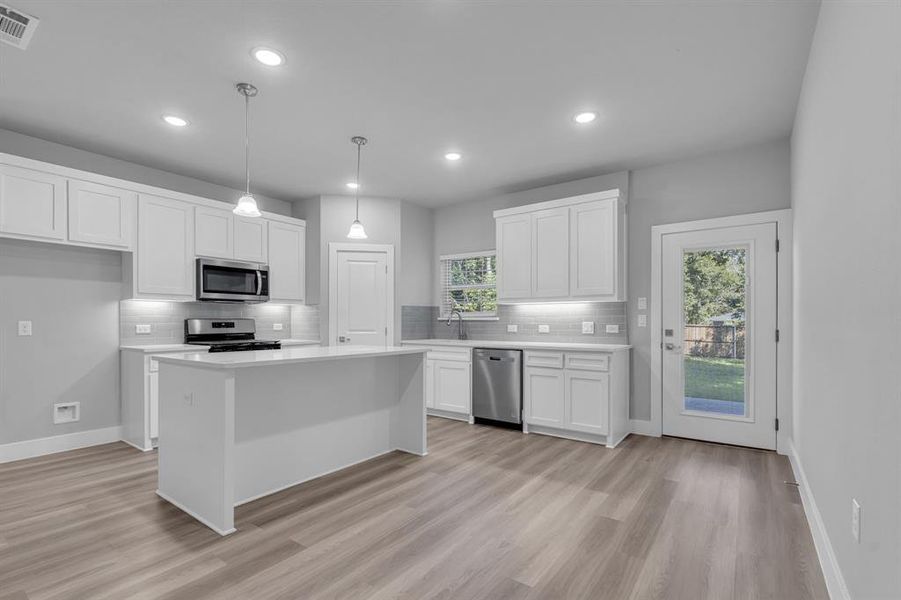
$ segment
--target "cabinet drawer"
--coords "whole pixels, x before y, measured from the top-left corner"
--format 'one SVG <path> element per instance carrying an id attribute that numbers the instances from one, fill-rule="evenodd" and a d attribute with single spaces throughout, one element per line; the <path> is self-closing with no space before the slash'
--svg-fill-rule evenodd
<path id="1" fill-rule="evenodd" d="M 471 348 L 452 348 L 442 347 L 438 348 L 434 347 L 430 347 L 427 357 L 430 360 L 441 360 L 461 362 L 471 362 Z"/>
<path id="2" fill-rule="evenodd" d="M 609 371 L 609 364 L 610 358 L 608 354 L 590 353 L 567 353 L 565 359 L 565 367 L 568 369 L 590 370 L 597 371 Z"/>
<path id="3" fill-rule="evenodd" d="M 564 357 L 563 353 L 557 352 L 545 352 L 529 351 L 525 353 L 525 366 L 556 368 L 563 368 L 564 364 Z"/>

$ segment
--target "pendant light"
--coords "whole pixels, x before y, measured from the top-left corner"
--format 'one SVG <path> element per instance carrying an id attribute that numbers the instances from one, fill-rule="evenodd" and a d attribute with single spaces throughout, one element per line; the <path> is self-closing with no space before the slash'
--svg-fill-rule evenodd
<path id="1" fill-rule="evenodd" d="M 362 224 L 359 219 L 359 198 L 360 176 L 360 167 L 361 147 L 368 142 L 367 138 L 360 136 L 355 136 L 351 138 L 351 142 L 357 145 L 357 166 L 355 184 L 354 190 L 356 206 L 355 218 L 347 235 L 348 239 L 367 239 L 367 235 Z"/>
<path id="2" fill-rule="evenodd" d="M 250 191 L 249 145 L 249 106 L 250 98 L 258 95 L 258 89 L 254 86 L 248 83 L 238 83 L 236 87 L 238 93 L 244 96 L 245 102 L 245 137 L 244 141 L 245 157 L 245 166 L 246 184 L 245 193 L 239 199 L 236 206 L 233 210 L 234 214 L 247 217 L 260 217 L 261 213 L 258 208 L 255 199 Z"/>

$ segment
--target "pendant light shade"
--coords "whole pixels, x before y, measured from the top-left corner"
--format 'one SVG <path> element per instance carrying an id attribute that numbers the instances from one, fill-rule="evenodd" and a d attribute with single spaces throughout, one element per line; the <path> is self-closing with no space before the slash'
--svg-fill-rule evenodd
<path id="1" fill-rule="evenodd" d="M 250 190 L 249 145 L 249 104 L 250 98 L 258 95 L 258 89 L 253 85 L 246 83 L 240 83 L 236 86 L 238 93 L 244 96 L 245 102 L 245 137 L 244 141 L 245 151 L 245 175 L 246 185 L 245 192 L 239 199 L 236 206 L 233 210 L 234 214 L 247 217 L 260 217 L 261 213 Z"/>
<path id="2" fill-rule="evenodd" d="M 359 198 L 360 176 L 360 169 L 361 147 L 368 142 L 367 138 L 360 136 L 354 136 L 351 140 L 357 147 L 357 165 L 354 191 L 356 208 L 355 214 L 355 218 L 346 237 L 352 239 L 367 239 L 368 237 L 362 224 L 359 219 Z"/>

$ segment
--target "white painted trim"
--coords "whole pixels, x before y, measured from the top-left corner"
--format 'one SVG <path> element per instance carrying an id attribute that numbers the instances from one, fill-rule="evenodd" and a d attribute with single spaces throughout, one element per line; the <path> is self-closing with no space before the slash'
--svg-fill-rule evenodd
<path id="1" fill-rule="evenodd" d="M 796 449 L 790 437 L 786 445 L 786 453 L 789 459 L 796 481 L 799 485 L 799 492 L 804 510 L 811 532 L 829 595 L 832 600 L 850 600 L 851 597 L 836 557 L 826 529 Z"/>
<path id="2" fill-rule="evenodd" d="M 0 463 L 10 462 L 88 447 L 120 441 L 122 432 L 120 426 L 104 428 L 4 444 L 0 446 Z"/>
<path id="3" fill-rule="evenodd" d="M 651 295 L 648 310 L 650 317 L 651 422 L 644 435 L 660 436 L 662 432 L 662 360 L 660 347 L 661 343 L 662 279 L 661 252 L 663 235 L 668 234 L 769 223 L 776 223 L 780 251 L 777 256 L 777 327 L 780 331 L 780 341 L 777 347 L 777 400 L 776 413 L 780 423 L 776 444 L 777 453 L 786 454 L 793 424 L 792 395 L 792 233 L 792 209 L 782 209 L 727 217 L 653 226 L 651 245 Z"/>
<path id="4" fill-rule="evenodd" d="M 513 215 L 533 212 L 539 210 L 543 210 L 568 206 L 599 200 L 622 197 L 621 192 L 617 187 L 613 189 L 557 199 L 553 200 L 497 210 L 493 212 L 494 218 Z"/>
<path id="5" fill-rule="evenodd" d="M 331 242 L 328 244 L 329 250 L 329 260 L 328 264 L 329 274 L 329 339 L 326 345 L 333 346 L 337 336 L 337 258 L 338 252 L 361 252 L 386 253 L 388 271 L 386 284 L 388 297 L 387 302 L 387 322 L 388 334 L 386 340 L 387 346 L 395 346 L 395 267 L 394 246 L 389 244 L 378 244 Z"/>
<path id="6" fill-rule="evenodd" d="M 439 256 L 439 261 L 453 260 L 457 260 L 471 258 L 477 258 L 487 256 L 496 256 L 496 250 L 493 249 L 484 251 L 476 252 L 460 253 L 444 255 Z"/>
<path id="7" fill-rule="evenodd" d="M 122 437 L 121 441 L 134 448 L 142 452 L 149 452 L 155 449 L 153 446 L 145 448 L 138 445 Z"/>
<path id="8" fill-rule="evenodd" d="M 631 433 L 638 435 L 651 436 L 660 437 L 655 431 L 652 421 L 638 419 L 631 419 Z"/>
<path id="9" fill-rule="evenodd" d="M 463 413 L 458 413 L 432 408 L 427 408 L 426 411 L 427 416 L 431 416 L 466 422 L 473 424 L 473 418 L 471 415 Z"/>
<path id="10" fill-rule="evenodd" d="M 227 530 L 220 529 L 213 524 L 182 504 L 172 498 L 157 488 L 156 493 L 159 497 L 175 506 L 196 520 L 220 535 L 221 536 L 227 536 L 237 531 L 237 529 L 233 527 Z"/>

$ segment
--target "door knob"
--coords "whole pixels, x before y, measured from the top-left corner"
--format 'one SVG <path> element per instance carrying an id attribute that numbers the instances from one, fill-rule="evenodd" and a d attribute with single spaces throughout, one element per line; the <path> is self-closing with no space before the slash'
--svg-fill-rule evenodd
<path id="1" fill-rule="evenodd" d="M 339 343 L 345 343 L 350 342 L 350 338 L 346 336 L 339 336 L 338 339 Z"/>
<path id="2" fill-rule="evenodd" d="M 677 350 L 681 351 L 681 346 L 678 346 L 673 343 L 666 343 L 664 347 L 668 350 Z"/>

